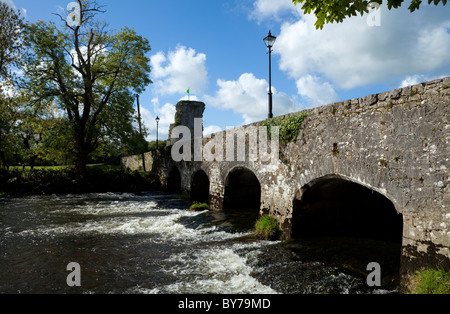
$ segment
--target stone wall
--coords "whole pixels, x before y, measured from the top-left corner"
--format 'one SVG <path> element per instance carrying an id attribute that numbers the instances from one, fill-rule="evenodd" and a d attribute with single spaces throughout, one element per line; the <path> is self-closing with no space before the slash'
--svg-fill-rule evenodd
<path id="1" fill-rule="evenodd" d="M 143 159 L 142 154 L 138 154 L 140 155 L 136 155 L 127 157 L 123 157 L 121 160 L 121 165 L 124 167 L 129 169 L 142 171 L 144 170 L 143 165 Z M 148 152 L 144 154 L 145 164 L 146 171 L 150 171 L 152 169 L 154 160 L 152 152 Z"/>

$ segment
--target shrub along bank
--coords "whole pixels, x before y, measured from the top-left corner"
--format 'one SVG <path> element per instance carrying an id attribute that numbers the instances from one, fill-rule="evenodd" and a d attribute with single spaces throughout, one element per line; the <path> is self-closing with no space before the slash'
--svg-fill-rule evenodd
<path id="1" fill-rule="evenodd" d="M 160 184 L 158 179 L 154 174 L 130 170 L 119 167 L 89 167 L 85 174 L 78 174 L 69 168 L 57 170 L 47 169 L 42 169 L 27 171 L 0 169 L 0 197 L 13 196 L 41 195 L 54 194 L 72 194 L 93 193 L 116 192 L 140 192 L 160 189 Z"/>

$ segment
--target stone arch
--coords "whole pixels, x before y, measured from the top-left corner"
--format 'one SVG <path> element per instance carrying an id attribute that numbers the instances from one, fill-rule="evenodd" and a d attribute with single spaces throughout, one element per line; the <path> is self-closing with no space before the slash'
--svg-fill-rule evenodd
<path id="1" fill-rule="evenodd" d="M 402 254 L 403 236 L 403 216 L 397 211 L 393 202 L 384 195 L 366 186 L 344 177 L 336 175 L 328 175 L 314 180 L 304 186 L 297 194 L 293 202 L 292 223 L 292 237 L 305 241 L 311 246 L 316 258 L 320 261 L 344 265 L 349 265 L 360 272 L 365 272 L 368 264 L 376 261 L 382 268 L 381 278 L 383 287 L 390 289 L 397 289 L 404 261 Z M 315 245 L 320 248 L 315 250 Z"/>
<path id="2" fill-rule="evenodd" d="M 251 209 L 256 211 L 259 213 L 261 202 L 261 185 L 259 179 L 253 171 L 245 167 L 237 166 L 230 170 L 225 180 L 225 184 L 223 208 L 224 210 L 235 209 Z"/>
<path id="3" fill-rule="evenodd" d="M 190 197 L 193 202 L 205 203 L 209 203 L 210 185 L 210 181 L 208 176 L 204 170 L 200 169 L 195 172 L 194 173 L 191 180 L 191 186 Z"/>
<path id="4" fill-rule="evenodd" d="M 168 174 L 167 181 L 167 191 L 171 193 L 180 193 L 182 188 L 181 187 L 182 183 L 180 170 L 179 170 L 177 166 L 173 166 L 170 170 Z"/>
<path id="5" fill-rule="evenodd" d="M 401 243 L 403 235 L 403 216 L 397 210 L 393 202 L 385 194 L 354 180 L 338 175 L 327 175 L 315 179 L 303 186 L 296 196 L 293 202 L 292 237 L 319 236 L 335 236 L 369 238 Z"/>

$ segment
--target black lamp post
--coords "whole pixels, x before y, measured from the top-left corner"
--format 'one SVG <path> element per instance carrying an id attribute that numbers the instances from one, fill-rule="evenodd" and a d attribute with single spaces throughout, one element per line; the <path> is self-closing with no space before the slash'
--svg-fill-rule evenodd
<path id="1" fill-rule="evenodd" d="M 269 94 L 268 92 L 269 98 L 269 111 L 268 118 L 273 118 L 272 105 L 272 93 L 271 74 L 271 58 L 272 48 L 276 40 L 276 37 L 272 36 L 270 30 L 269 31 L 268 36 L 263 39 L 268 49 L 269 57 Z"/>
<path id="2" fill-rule="evenodd" d="M 157 125 L 157 133 L 156 144 L 156 148 L 159 149 L 158 138 L 159 129 L 158 131 L 159 127 L 159 124 L 160 118 L 157 116 L 156 120 L 155 118 Z"/>

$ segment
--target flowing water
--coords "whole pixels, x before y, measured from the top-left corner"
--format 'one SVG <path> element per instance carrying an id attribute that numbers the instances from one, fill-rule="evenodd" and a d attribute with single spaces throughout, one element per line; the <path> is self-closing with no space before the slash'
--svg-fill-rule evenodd
<path id="1" fill-rule="evenodd" d="M 365 277 L 344 268 L 302 257 L 300 247 L 306 252 L 309 244 L 260 241 L 250 238 L 251 230 L 245 218 L 254 219 L 250 216 L 219 212 L 190 212 L 185 202 L 160 193 L 138 194 L 99 194 L 52 196 L 38 196 L 0 200 L 0 293 L 97 293 L 202 294 L 206 293 L 223 294 L 364 293 L 384 293 L 389 291 L 368 288 Z M 79 263 L 81 270 L 81 287 L 68 287 L 66 280 L 70 272 L 66 268 L 70 262 Z"/>

